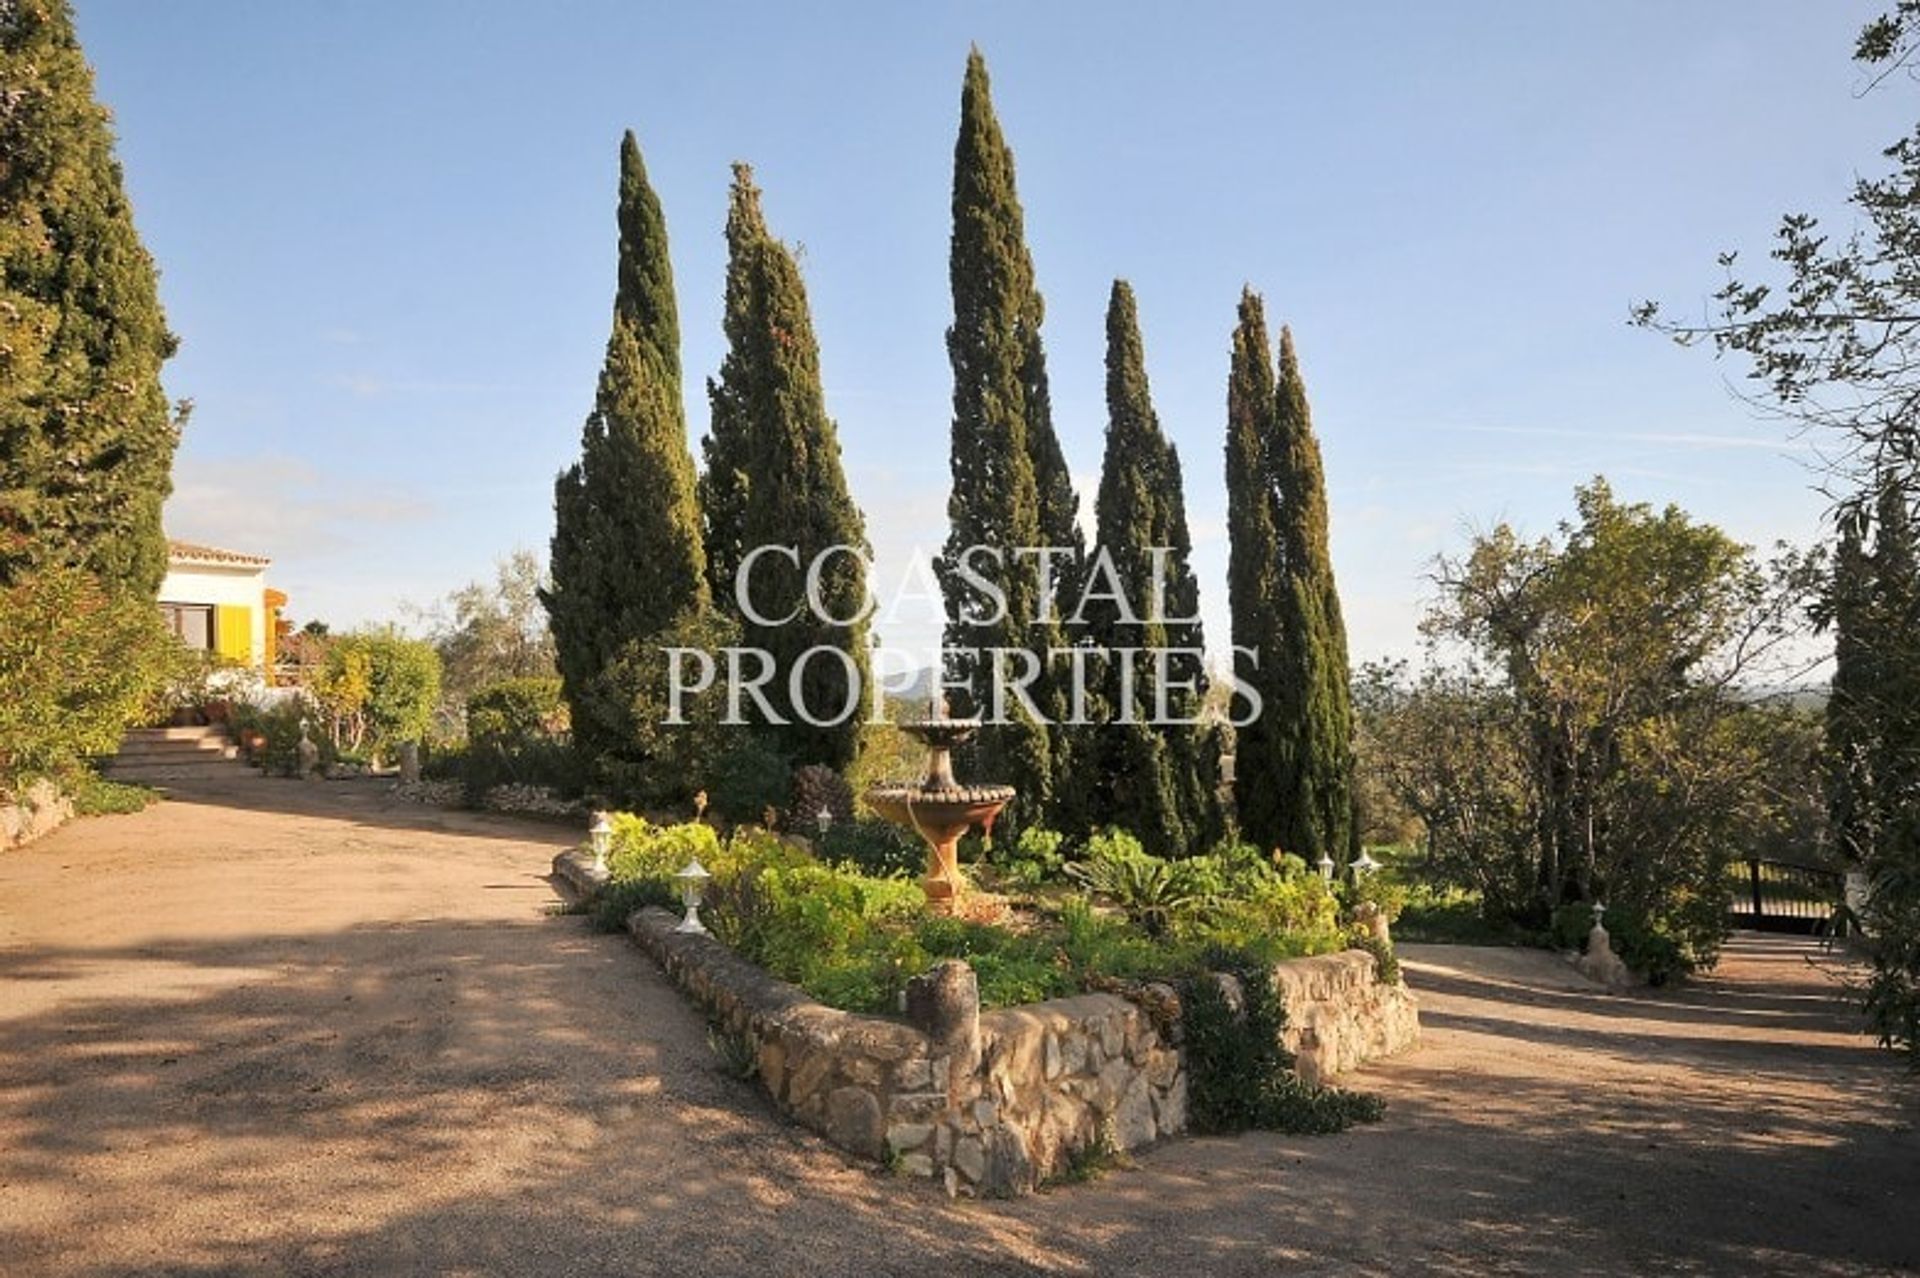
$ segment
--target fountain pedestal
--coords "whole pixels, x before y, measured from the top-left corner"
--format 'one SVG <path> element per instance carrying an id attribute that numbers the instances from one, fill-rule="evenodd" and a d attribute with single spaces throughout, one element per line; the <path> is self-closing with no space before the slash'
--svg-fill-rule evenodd
<path id="1" fill-rule="evenodd" d="M 885 783 L 871 787 L 864 796 L 868 806 L 887 820 L 914 829 L 929 846 L 928 871 L 922 883 L 933 913 L 952 915 L 965 886 L 958 862 L 957 843 L 969 828 L 978 827 L 990 835 L 995 818 L 1016 793 L 1013 787 L 1002 785 L 960 785 L 952 775 L 951 748 L 971 738 L 980 727 L 978 720 L 957 720 L 938 717 L 902 723 L 901 728 L 927 746 L 929 753 L 925 777 L 917 784 Z"/>

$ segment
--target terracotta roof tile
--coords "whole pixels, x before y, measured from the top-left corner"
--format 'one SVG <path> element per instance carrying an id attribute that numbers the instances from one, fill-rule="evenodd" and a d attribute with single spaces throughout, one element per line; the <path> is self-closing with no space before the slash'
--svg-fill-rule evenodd
<path id="1" fill-rule="evenodd" d="M 170 561 L 209 564 L 217 564 L 243 566 L 267 566 L 272 562 L 269 558 L 193 543 L 170 539 L 168 543 Z"/>

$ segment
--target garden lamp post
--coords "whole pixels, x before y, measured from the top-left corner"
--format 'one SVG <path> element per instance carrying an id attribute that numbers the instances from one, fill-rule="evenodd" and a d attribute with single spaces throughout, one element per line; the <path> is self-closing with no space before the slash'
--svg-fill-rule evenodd
<path id="1" fill-rule="evenodd" d="M 1350 864 L 1357 882 L 1363 876 L 1369 875 L 1380 868 L 1381 863 L 1374 859 L 1363 850 Z"/>
<path id="2" fill-rule="evenodd" d="M 608 868 L 606 859 L 610 844 L 612 827 L 605 812 L 598 812 L 589 830 L 590 841 L 594 856 L 593 867 L 598 872 L 605 873 Z"/>
<path id="3" fill-rule="evenodd" d="M 686 909 L 685 917 L 674 931 L 684 933 L 705 934 L 706 930 L 698 916 L 697 909 L 702 902 L 705 886 L 712 877 L 696 858 L 673 876 L 679 886 L 682 901 Z"/>
<path id="4" fill-rule="evenodd" d="M 818 832 L 823 837 L 827 834 L 833 823 L 833 814 L 829 808 L 822 806 L 816 815 L 816 821 Z"/>
<path id="5" fill-rule="evenodd" d="M 1323 852 L 1317 863 L 1317 867 L 1324 882 L 1331 883 L 1335 869 L 1335 864 L 1329 853 Z"/>

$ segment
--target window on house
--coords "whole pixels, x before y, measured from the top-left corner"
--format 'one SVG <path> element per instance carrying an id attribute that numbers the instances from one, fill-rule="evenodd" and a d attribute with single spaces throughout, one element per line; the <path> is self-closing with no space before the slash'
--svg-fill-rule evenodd
<path id="1" fill-rule="evenodd" d="M 195 650 L 210 651 L 215 648 L 214 606 L 208 605 L 161 603 L 162 618 L 171 631 L 188 647 Z"/>

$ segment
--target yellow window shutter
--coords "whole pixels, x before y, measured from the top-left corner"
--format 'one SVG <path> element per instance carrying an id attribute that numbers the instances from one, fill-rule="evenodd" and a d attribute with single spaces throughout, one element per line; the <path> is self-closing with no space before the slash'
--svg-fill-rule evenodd
<path id="1" fill-rule="evenodd" d="M 250 663 L 252 658 L 252 610 L 244 605 L 221 605 L 216 606 L 216 653 L 222 658 L 242 663 Z"/>

